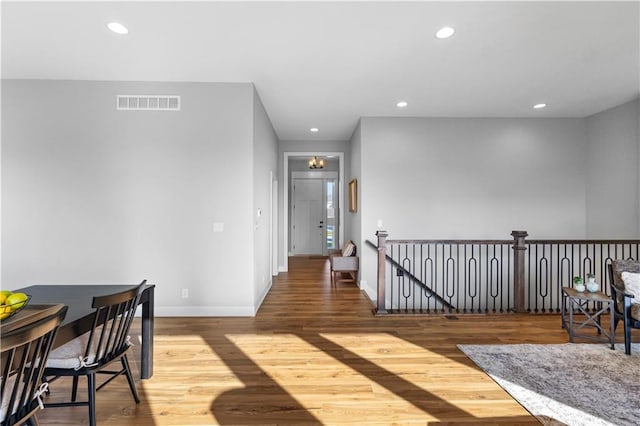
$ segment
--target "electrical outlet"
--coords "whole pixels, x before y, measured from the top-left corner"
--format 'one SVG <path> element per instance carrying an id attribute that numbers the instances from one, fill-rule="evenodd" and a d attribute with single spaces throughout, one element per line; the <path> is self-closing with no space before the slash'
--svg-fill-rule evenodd
<path id="1" fill-rule="evenodd" d="M 188 298 L 189 296 L 189 289 L 187 288 L 183 288 L 182 291 L 182 298 Z"/>

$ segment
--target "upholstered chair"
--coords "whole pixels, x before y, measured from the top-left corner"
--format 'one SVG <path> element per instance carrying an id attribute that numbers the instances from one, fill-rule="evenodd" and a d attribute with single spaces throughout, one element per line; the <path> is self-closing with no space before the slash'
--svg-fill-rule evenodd
<path id="1" fill-rule="evenodd" d="M 640 262 L 633 260 L 614 260 L 612 264 L 608 265 L 609 279 L 612 298 L 615 300 L 614 306 L 615 326 L 616 330 L 619 321 L 623 321 L 624 329 L 625 353 L 630 356 L 631 350 L 631 328 L 640 328 Z"/>

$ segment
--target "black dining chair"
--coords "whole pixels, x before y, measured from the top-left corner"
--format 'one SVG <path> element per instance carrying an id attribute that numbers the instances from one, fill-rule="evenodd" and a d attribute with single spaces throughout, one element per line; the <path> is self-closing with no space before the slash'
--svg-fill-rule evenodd
<path id="1" fill-rule="evenodd" d="M 46 361 L 59 326 L 66 314 L 68 308 L 64 305 L 58 304 L 43 309 L 37 320 L 7 332 L 2 331 L 0 335 L 0 348 L 2 364 L 0 382 L 0 426 L 7 426 L 26 424 L 38 424 L 36 414 L 39 409 L 43 408 L 42 395 L 47 386 L 41 383 Z"/>
<path id="2" fill-rule="evenodd" d="M 146 279 L 141 284 L 132 289 L 109 295 L 94 297 L 92 305 L 95 311 L 91 330 L 54 350 L 50 354 L 43 377 L 50 383 L 59 378 L 65 376 L 72 377 L 71 402 L 46 402 L 45 407 L 80 406 L 89 406 L 89 425 L 94 426 L 96 422 L 95 408 L 96 400 L 96 392 L 122 374 L 126 376 L 131 392 L 136 403 L 140 402 L 127 357 L 127 352 L 131 345 L 129 338 L 129 332 Z M 88 400 L 77 402 L 78 378 L 86 375 L 88 384 L 87 391 Z M 96 374 L 106 374 L 111 376 L 105 381 L 96 387 Z M 117 370 L 109 370 L 105 368 L 118 360 L 122 366 Z"/>

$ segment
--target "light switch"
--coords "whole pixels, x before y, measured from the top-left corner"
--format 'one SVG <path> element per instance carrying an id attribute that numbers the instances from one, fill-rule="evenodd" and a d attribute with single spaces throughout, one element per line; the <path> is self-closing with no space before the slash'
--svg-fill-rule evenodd
<path id="1" fill-rule="evenodd" d="M 216 232 L 223 232 L 224 230 L 224 223 L 222 222 L 215 222 L 213 225 L 213 231 Z"/>
<path id="2" fill-rule="evenodd" d="M 382 219 L 378 219 L 377 222 L 377 226 L 378 228 L 382 228 L 383 227 L 383 223 Z"/>

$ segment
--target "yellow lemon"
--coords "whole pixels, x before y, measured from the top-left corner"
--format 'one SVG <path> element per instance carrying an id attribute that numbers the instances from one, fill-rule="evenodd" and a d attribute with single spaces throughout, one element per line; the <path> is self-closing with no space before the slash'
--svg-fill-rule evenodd
<path id="1" fill-rule="evenodd" d="M 26 294 L 22 293 L 12 293 L 11 295 L 6 298 L 6 305 L 10 305 L 11 309 L 14 310 L 20 309 L 22 307 L 26 304 L 28 297 Z"/>
<path id="2" fill-rule="evenodd" d="M 7 295 L 0 293 L 0 305 L 4 305 L 6 301 Z"/>
<path id="3" fill-rule="evenodd" d="M 4 319 L 10 316 L 11 312 L 11 307 L 7 305 L 0 305 L 0 320 Z"/>

